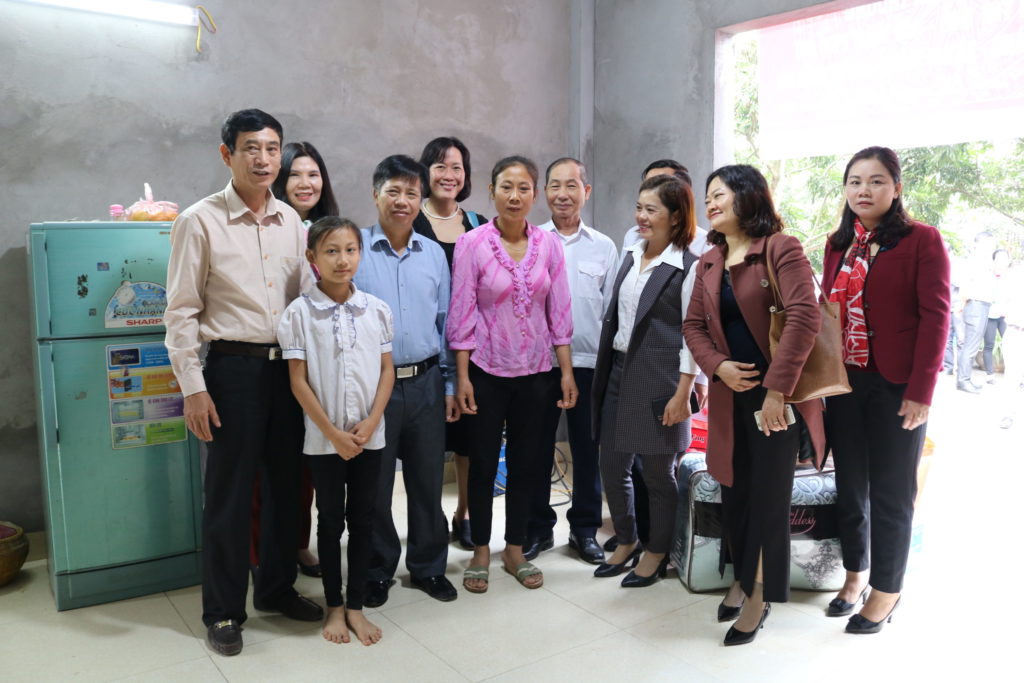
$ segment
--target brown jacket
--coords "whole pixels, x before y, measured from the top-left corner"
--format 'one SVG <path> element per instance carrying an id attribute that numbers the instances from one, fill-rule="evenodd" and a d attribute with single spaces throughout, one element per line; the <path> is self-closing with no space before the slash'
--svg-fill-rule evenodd
<path id="1" fill-rule="evenodd" d="M 798 238 L 778 233 L 772 248 L 776 275 L 787 314 L 787 322 L 774 358 L 769 353 L 769 307 L 773 304 L 764 257 L 768 238 L 754 238 L 743 262 L 730 268 L 734 292 L 745 321 L 765 358 L 771 360 L 762 382 L 764 387 L 787 395 L 792 392 L 820 327 L 820 314 L 816 300 L 811 268 Z M 698 364 L 709 378 L 709 427 L 707 461 L 711 475 L 724 485 L 731 486 L 733 481 L 733 392 L 713 374 L 720 363 L 730 358 L 720 314 L 721 285 L 724 271 L 725 247 L 719 245 L 705 253 L 698 264 L 693 294 L 683 328 L 686 343 Z M 819 467 L 825 455 L 825 442 L 821 399 L 795 405 L 809 429 Z"/>

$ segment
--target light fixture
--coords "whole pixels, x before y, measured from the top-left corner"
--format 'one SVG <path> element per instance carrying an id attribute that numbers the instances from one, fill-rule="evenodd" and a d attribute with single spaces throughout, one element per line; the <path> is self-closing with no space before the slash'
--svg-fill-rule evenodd
<path id="1" fill-rule="evenodd" d="M 194 7 L 155 0 L 20 0 L 28 3 L 80 10 L 158 22 L 192 26 L 198 26 L 199 22 L 198 10 Z"/>

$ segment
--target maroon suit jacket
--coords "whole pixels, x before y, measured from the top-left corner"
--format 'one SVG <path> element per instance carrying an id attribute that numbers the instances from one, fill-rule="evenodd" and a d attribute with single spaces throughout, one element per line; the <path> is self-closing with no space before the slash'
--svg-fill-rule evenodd
<path id="1" fill-rule="evenodd" d="M 788 395 L 794 390 L 802 368 L 820 328 L 820 312 L 816 301 L 811 268 L 798 238 L 778 233 L 773 239 L 772 250 L 776 275 L 787 314 L 787 322 L 774 358 L 769 352 L 770 307 L 772 299 L 765 260 L 766 237 L 753 240 L 744 261 L 730 269 L 734 292 L 745 321 L 764 356 L 770 363 L 762 382 L 764 387 Z M 725 250 L 720 246 L 707 251 L 698 263 L 693 294 L 683 326 L 686 343 L 698 364 L 709 378 L 709 426 L 707 457 L 709 471 L 722 485 L 731 486 L 734 439 L 733 414 L 733 391 L 713 375 L 720 362 L 731 359 L 720 314 L 721 285 L 724 272 Z M 826 454 L 821 399 L 795 405 L 809 429 L 819 467 Z"/>
<path id="2" fill-rule="evenodd" d="M 930 405 L 941 366 L 947 339 L 950 316 L 950 269 L 948 256 L 938 230 L 931 226 L 914 222 L 910 232 L 892 248 L 880 250 L 869 269 L 864 291 L 865 316 L 868 329 L 870 353 L 878 370 L 886 380 L 898 384 L 907 384 L 903 398 Z M 844 255 L 825 244 L 822 288 L 825 293 L 830 292 Z"/>

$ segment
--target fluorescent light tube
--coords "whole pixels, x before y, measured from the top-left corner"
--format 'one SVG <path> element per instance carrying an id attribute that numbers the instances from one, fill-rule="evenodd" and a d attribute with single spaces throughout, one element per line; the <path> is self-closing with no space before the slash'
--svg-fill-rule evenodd
<path id="1" fill-rule="evenodd" d="M 193 7 L 154 0 L 21 0 L 28 3 L 88 11 L 157 22 L 193 26 L 198 25 L 198 11 Z"/>

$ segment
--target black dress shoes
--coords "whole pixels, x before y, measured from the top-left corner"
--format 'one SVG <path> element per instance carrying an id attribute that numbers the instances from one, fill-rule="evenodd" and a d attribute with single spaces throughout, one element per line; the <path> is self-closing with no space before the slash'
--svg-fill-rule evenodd
<path id="1" fill-rule="evenodd" d="M 757 626 L 753 631 L 749 632 L 742 631 L 734 627 L 730 627 L 724 639 L 724 646 L 730 646 L 739 645 L 748 643 L 754 640 L 758 632 L 764 625 L 765 621 L 770 613 L 771 609 L 770 603 L 765 603 L 764 609 L 760 620 Z"/>
<path id="2" fill-rule="evenodd" d="M 578 536 L 574 533 L 570 533 L 568 540 L 568 544 L 571 549 L 575 550 L 581 559 L 590 564 L 598 565 L 604 563 L 605 559 L 605 554 L 601 547 L 593 536 Z"/>
<path id="3" fill-rule="evenodd" d="M 865 587 L 853 603 L 847 602 L 838 597 L 834 598 L 828 605 L 826 612 L 827 617 L 837 617 L 849 615 L 858 603 L 865 603 L 868 587 Z"/>
<path id="4" fill-rule="evenodd" d="M 207 643 L 211 650 L 223 656 L 230 656 L 239 654 L 242 649 L 241 627 L 235 619 L 218 621 L 208 627 L 207 636 Z"/>
<path id="5" fill-rule="evenodd" d="M 550 535 L 542 538 L 528 538 L 526 544 L 523 548 L 523 555 L 526 560 L 531 561 L 535 559 L 543 551 L 551 549 L 554 544 L 553 536 Z"/>
<path id="6" fill-rule="evenodd" d="M 614 552 L 618 546 L 618 542 L 616 536 L 613 536 L 606 541 L 603 545 L 603 550 L 606 552 Z"/>
<path id="7" fill-rule="evenodd" d="M 261 611 L 276 611 L 291 619 L 311 622 L 320 621 L 323 617 L 323 609 L 316 603 L 296 593 L 293 593 L 278 599 L 267 602 L 258 602 L 254 600 L 254 607 Z"/>
<path id="8" fill-rule="evenodd" d="M 460 547 L 466 550 L 473 550 L 475 547 L 472 541 L 471 532 L 471 526 L 470 519 L 466 518 L 460 521 L 453 517 L 452 522 L 452 540 L 458 543 Z"/>
<path id="9" fill-rule="evenodd" d="M 443 602 L 453 601 L 458 597 L 456 589 L 444 575 L 421 578 L 411 577 L 412 585 L 426 592 L 430 597 Z"/>
<path id="10" fill-rule="evenodd" d="M 364 606 L 373 608 L 379 607 L 387 602 L 389 589 L 396 582 L 393 579 L 384 581 L 368 581 L 366 585 L 364 599 Z"/>

